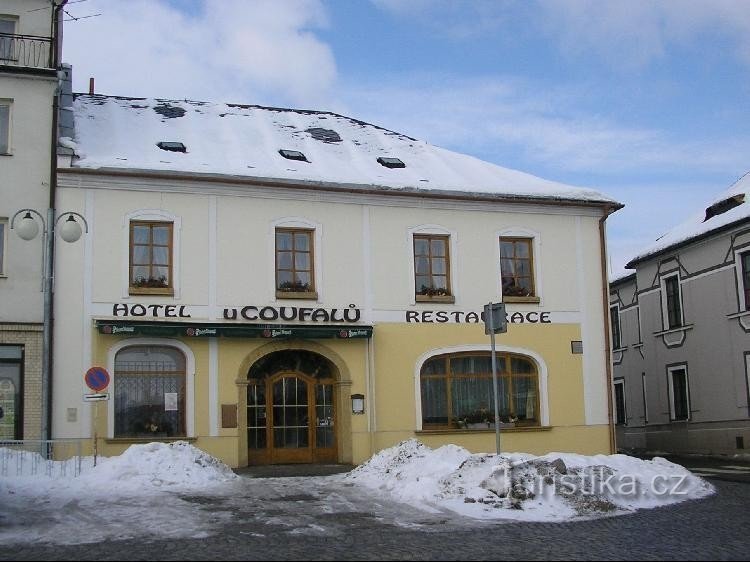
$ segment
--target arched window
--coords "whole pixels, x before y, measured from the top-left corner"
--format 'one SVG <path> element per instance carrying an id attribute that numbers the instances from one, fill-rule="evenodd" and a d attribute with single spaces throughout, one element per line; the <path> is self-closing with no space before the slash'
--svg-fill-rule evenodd
<path id="1" fill-rule="evenodd" d="M 468 428 L 491 428 L 494 420 L 493 383 L 490 352 L 468 352 L 435 356 L 427 360 L 421 368 L 420 379 L 423 429 Z M 539 426 L 540 415 L 539 400 L 539 379 L 536 365 L 530 358 L 508 353 L 497 353 L 497 364 L 500 422 L 520 426 Z"/>
<path id="2" fill-rule="evenodd" d="M 176 348 L 165 346 L 154 346 L 138 345 L 124 348 L 118 352 L 115 358 L 114 381 L 114 437 L 179 437 L 186 436 L 185 422 L 186 362 L 184 354 Z"/>

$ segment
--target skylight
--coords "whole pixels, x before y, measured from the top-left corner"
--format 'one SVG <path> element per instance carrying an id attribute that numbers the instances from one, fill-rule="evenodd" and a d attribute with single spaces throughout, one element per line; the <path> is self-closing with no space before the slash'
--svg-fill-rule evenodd
<path id="1" fill-rule="evenodd" d="M 162 141 L 156 144 L 161 149 L 166 151 L 179 152 L 186 153 L 187 151 L 186 146 L 181 142 L 166 141 Z"/>
<path id="2" fill-rule="evenodd" d="M 376 161 L 383 166 L 389 168 L 405 168 L 406 166 L 404 162 L 397 158 L 387 157 L 378 157 Z"/>
<path id="3" fill-rule="evenodd" d="M 745 194 L 738 194 L 720 201 L 706 208 L 704 222 L 707 221 L 713 217 L 724 213 L 744 203 L 745 198 Z"/>
<path id="4" fill-rule="evenodd" d="M 285 158 L 292 160 L 309 162 L 306 157 L 302 152 L 294 150 L 280 149 L 279 154 Z"/>

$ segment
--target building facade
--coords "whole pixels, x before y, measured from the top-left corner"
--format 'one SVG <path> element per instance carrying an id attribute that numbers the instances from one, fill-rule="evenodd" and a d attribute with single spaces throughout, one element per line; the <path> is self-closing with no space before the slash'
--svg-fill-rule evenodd
<path id="1" fill-rule="evenodd" d="M 403 135 L 332 113 L 246 106 L 85 95 L 75 98 L 75 155 L 58 173 L 60 203 L 85 215 L 90 229 L 83 243 L 60 246 L 57 256 L 54 428 L 55 437 L 95 439 L 102 454 L 118 454 L 133 442 L 186 439 L 235 467 L 256 463 L 327 462 L 359 463 L 385 447 L 415 436 L 432 446 L 455 442 L 475 451 L 495 451 L 490 345 L 481 318 L 484 304 L 503 300 L 508 310 L 509 330 L 497 338 L 502 446 L 506 451 L 605 453 L 613 451 L 607 325 L 604 220 L 619 204 L 596 192 L 556 184 L 427 145 Z M 84 402 L 97 387 L 87 388 L 84 374 L 93 368 L 109 373 L 108 401 Z"/>
<path id="2" fill-rule="evenodd" d="M 750 344 L 750 225 L 745 198 L 750 187 L 750 177 L 745 176 L 701 213 L 674 229 L 628 264 L 635 272 L 612 282 L 610 288 L 617 436 L 618 448 L 623 450 L 683 453 L 733 454 L 746 452 L 750 437 L 750 398 L 748 392 Z"/>
<path id="3" fill-rule="evenodd" d="M 0 418 L 0 439 L 39 439 L 42 434 L 43 418 L 42 394 L 43 338 L 43 260 L 44 244 L 41 236 L 29 242 L 20 239 L 10 230 L 12 218 L 20 209 L 33 209 L 46 219 L 51 199 L 51 179 L 53 140 L 53 108 L 58 82 L 55 58 L 56 5 L 48 0 L 5 0 L 0 3 L 0 324 L 0 406 L 4 415 Z"/>

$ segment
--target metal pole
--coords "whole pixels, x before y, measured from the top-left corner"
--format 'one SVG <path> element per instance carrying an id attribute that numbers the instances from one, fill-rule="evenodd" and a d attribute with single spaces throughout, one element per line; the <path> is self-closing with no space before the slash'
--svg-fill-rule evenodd
<path id="1" fill-rule="evenodd" d="M 43 284 L 44 295 L 43 314 L 42 379 L 42 441 L 50 440 L 49 429 L 51 413 L 49 406 L 51 377 L 51 341 L 52 291 L 54 240 L 54 210 L 50 207 L 47 212 L 47 220 L 44 228 L 45 262 L 43 272 L 44 279 Z"/>
<path id="2" fill-rule="evenodd" d="M 499 455 L 501 450 L 500 441 L 500 429 L 498 385 L 496 362 L 496 349 L 495 342 L 494 319 L 492 312 L 491 314 L 492 303 L 489 304 L 489 322 L 491 345 L 491 364 L 493 381 L 494 408 L 496 447 L 496 454 Z"/>

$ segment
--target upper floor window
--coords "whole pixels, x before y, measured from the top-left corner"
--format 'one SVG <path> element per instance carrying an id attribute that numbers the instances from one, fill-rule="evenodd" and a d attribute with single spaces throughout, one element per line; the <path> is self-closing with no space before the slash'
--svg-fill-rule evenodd
<path id="1" fill-rule="evenodd" d="M 415 234 L 413 238 L 415 273 L 415 288 L 416 300 L 431 300 L 448 299 L 452 300 L 450 284 L 450 266 L 449 245 L 450 237 L 446 235 L 426 234 Z"/>
<path id="2" fill-rule="evenodd" d="M 494 416 L 493 383 L 490 352 L 470 352 L 436 356 L 425 362 L 420 373 L 420 381 L 423 429 L 455 428 L 493 428 Z M 498 408 L 501 422 L 517 425 L 538 425 L 540 420 L 539 409 L 539 380 L 537 368 L 533 361 L 523 356 L 505 353 L 497 355 L 497 364 L 499 399 Z"/>
<path id="3" fill-rule="evenodd" d="M 275 232 L 276 282 L 276 298 L 302 298 L 317 299 L 315 284 L 314 263 L 314 230 L 298 228 L 277 228 Z"/>
<path id="4" fill-rule="evenodd" d="M 5 257 L 6 253 L 5 248 L 6 239 L 7 223 L 7 219 L 3 218 L 0 218 L 0 276 L 5 276 Z"/>
<path id="5" fill-rule="evenodd" d="M 10 128 L 11 102 L 8 100 L 0 100 L 0 154 L 10 154 Z"/>
<path id="6" fill-rule="evenodd" d="M 667 328 L 670 329 L 679 327 L 683 325 L 682 311 L 681 294 L 679 279 L 679 275 L 674 275 L 664 279 L 663 284 L 663 303 L 666 308 L 666 312 Z"/>
<path id="7" fill-rule="evenodd" d="M 517 237 L 500 237 L 500 261 L 502 288 L 503 297 L 510 297 L 511 301 L 515 297 L 536 297 L 534 278 L 533 249 L 533 239 Z"/>
<path id="8" fill-rule="evenodd" d="M 16 48 L 15 44 L 16 40 L 16 30 L 17 20 L 9 16 L 0 16 L 0 64 L 4 61 L 10 61 L 14 60 L 14 55 Z"/>
<path id="9" fill-rule="evenodd" d="M 173 275 L 173 223 L 158 221 L 130 221 L 129 294 L 174 294 Z"/>
<path id="10" fill-rule="evenodd" d="M 621 338 L 621 331 L 619 309 L 620 308 L 616 305 L 610 307 L 611 336 L 612 338 L 612 349 L 620 349 L 622 345 Z"/>
<path id="11" fill-rule="evenodd" d="M 741 289 L 744 293 L 744 310 L 750 310 L 750 252 L 745 252 L 740 255 L 740 262 L 742 281 Z"/>

